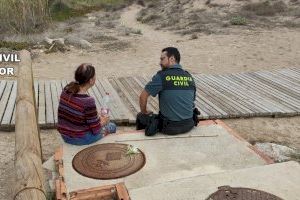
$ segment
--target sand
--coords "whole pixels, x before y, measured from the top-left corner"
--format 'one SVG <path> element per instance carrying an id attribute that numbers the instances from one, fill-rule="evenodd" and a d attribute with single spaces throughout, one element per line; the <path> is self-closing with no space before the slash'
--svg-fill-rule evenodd
<path id="1" fill-rule="evenodd" d="M 141 7 L 134 5 L 124 10 L 121 15 L 120 22 L 124 26 L 140 30 L 142 34 L 132 34 L 126 37 L 122 37 L 122 41 L 130 43 L 130 46 L 119 51 L 115 50 L 105 50 L 100 43 L 93 43 L 92 49 L 86 50 L 80 50 L 72 47 L 70 52 L 62 53 L 40 54 L 33 62 L 34 77 L 40 79 L 72 79 L 74 70 L 80 63 L 87 62 L 92 63 L 96 67 L 98 76 L 132 76 L 142 74 L 154 74 L 159 68 L 158 64 L 161 49 L 168 46 L 175 46 L 179 48 L 182 56 L 182 63 L 183 67 L 193 73 L 219 74 L 263 70 L 269 70 L 290 67 L 300 67 L 300 29 L 293 29 L 281 28 L 269 30 L 257 30 L 234 31 L 230 34 L 206 35 L 200 35 L 196 40 L 191 40 L 186 35 L 185 37 L 166 31 L 159 31 L 150 26 L 138 23 L 135 18 Z M 249 142 L 261 141 L 272 142 L 287 145 L 300 150 L 300 117 L 293 117 L 291 118 L 263 118 L 237 119 L 223 120 Z M 8 133 L 0 132 L 0 199 L 6 200 L 10 198 L 11 191 L 9 187 L 12 179 L 13 173 L 12 169 L 13 165 L 14 147 L 14 132 Z M 61 141 L 56 130 L 43 130 L 41 134 L 44 159 L 49 158 Z M 121 129 L 131 130 L 134 127 L 121 127 Z"/>

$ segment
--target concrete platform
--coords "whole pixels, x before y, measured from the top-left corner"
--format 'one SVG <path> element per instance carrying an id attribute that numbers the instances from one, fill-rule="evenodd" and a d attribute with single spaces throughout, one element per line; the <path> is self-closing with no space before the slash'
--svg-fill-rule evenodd
<path id="1" fill-rule="evenodd" d="M 180 179 L 157 184 L 151 184 L 146 187 L 129 189 L 129 194 L 132 200 L 164 200 L 168 199 L 175 200 L 205 200 L 208 196 L 217 191 L 219 186 L 228 185 L 232 187 L 243 187 L 256 189 L 271 193 L 285 200 L 300 200 L 300 167 L 299 163 L 291 161 L 291 162 L 282 163 L 262 166 L 245 169 L 235 170 L 221 173 L 206 175 L 201 175 L 193 177 Z"/>
<path id="2" fill-rule="evenodd" d="M 209 125 L 197 127 L 187 134 L 176 136 L 166 136 L 159 134 L 154 137 L 146 137 L 141 133 L 136 133 L 118 134 L 107 136 L 96 144 L 116 142 L 134 145 L 143 151 L 146 156 L 146 164 L 141 170 L 134 174 L 124 178 L 112 180 L 97 180 L 85 177 L 77 173 L 72 166 L 72 160 L 76 153 L 89 146 L 84 146 L 80 147 L 66 144 L 63 145 L 63 153 L 64 177 L 67 191 L 70 192 L 78 190 L 123 182 L 135 198 L 133 199 L 145 199 L 146 197 L 141 198 L 143 188 L 167 183 L 181 179 L 203 175 L 207 175 L 207 179 L 211 181 L 208 174 L 212 174 L 239 169 L 265 165 L 266 161 L 248 147 L 248 143 L 235 137 L 231 134 L 222 126 L 218 124 Z M 207 182 L 199 182 L 197 186 L 205 190 Z M 216 190 L 212 186 L 209 192 Z M 159 196 L 153 196 L 152 200 Z"/>

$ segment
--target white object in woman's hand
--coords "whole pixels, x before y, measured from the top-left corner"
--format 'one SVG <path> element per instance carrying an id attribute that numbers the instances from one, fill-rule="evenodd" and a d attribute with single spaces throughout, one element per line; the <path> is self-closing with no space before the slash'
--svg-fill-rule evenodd
<path id="1" fill-rule="evenodd" d="M 100 111 L 101 115 L 104 116 L 108 115 L 109 113 L 109 109 L 107 108 L 101 108 Z"/>

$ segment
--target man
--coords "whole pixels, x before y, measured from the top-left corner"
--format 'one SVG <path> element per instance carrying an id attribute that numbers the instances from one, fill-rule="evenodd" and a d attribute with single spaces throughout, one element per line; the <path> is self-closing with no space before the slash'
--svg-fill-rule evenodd
<path id="1" fill-rule="evenodd" d="M 140 95 L 139 102 L 141 111 L 137 116 L 137 130 L 145 128 L 145 134 L 149 136 L 153 135 L 159 131 L 165 134 L 173 135 L 190 131 L 195 126 L 198 124 L 198 120 L 197 115 L 200 114 L 198 110 L 194 108 L 194 103 L 196 92 L 195 84 L 192 76 L 187 71 L 183 70 L 180 64 L 180 54 L 177 48 L 171 47 L 164 48 L 161 53 L 160 62 L 161 70 L 157 72 L 157 74 L 153 76 L 152 80 L 148 82 L 144 89 Z M 160 111 L 158 115 L 154 114 L 146 109 L 147 107 L 147 100 L 150 95 L 154 97 L 158 94 L 159 100 L 159 109 Z"/>

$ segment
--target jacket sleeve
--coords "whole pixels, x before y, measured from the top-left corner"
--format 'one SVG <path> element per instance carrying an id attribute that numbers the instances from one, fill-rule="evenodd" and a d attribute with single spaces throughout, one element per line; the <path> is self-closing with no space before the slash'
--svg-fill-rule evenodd
<path id="1" fill-rule="evenodd" d="M 161 77 L 157 74 L 153 76 L 151 81 L 147 83 L 144 89 L 152 96 L 154 97 L 161 91 L 163 87 L 162 86 L 162 82 Z"/>
<path id="2" fill-rule="evenodd" d="M 100 118 L 99 118 L 95 102 L 94 98 L 91 97 L 87 103 L 86 102 L 85 111 L 85 115 L 86 121 L 91 130 L 93 134 L 98 134 L 100 131 L 101 127 Z"/>

